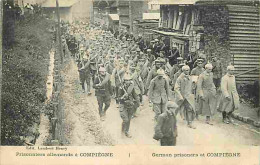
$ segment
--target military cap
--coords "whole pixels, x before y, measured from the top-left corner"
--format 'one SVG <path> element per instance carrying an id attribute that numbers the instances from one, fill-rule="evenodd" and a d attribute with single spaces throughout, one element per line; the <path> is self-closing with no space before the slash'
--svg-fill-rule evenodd
<path id="1" fill-rule="evenodd" d="M 157 75 L 158 75 L 162 76 L 166 74 L 165 73 L 163 69 L 158 69 L 157 71 Z"/>
<path id="2" fill-rule="evenodd" d="M 195 61 L 198 61 L 203 62 L 204 60 L 205 59 L 199 58 Z"/>
<path id="3" fill-rule="evenodd" d="M 166 108 L 178 108 L 178 106 L 175 102 L 171 101 L 168 101 L 166 106 L 168 107 Z"/>
<path id="4" fill-rule="evenodd" d="M 88 60 L 88 56 L 86 55 L 84 55 L 83 58 L 83 60 Z"/>
<path id="5" fill-rule="evenodd" d="M 178 57 L 177 60 L 179 60 L 179 61 L 184 59 L 182 57 Z"/>
<path id="6" fill-rule="evenodd" d="M 133 78 L 129 75 L 131 74 L 125 74 L 123 78 L 125 80 L 131 80 Z"/>
<path id="7" fill-rule="evenodd" d="M 160 63 L 165 63 L 166 62 L 165 59 L 161 58 L 160 61 Z"/>
<path id="8" fill-rule="evenodd" d="M 156 42 L 159 42 L 159 40 L 157 39 L 153 40 Z"/>
<path id="9" fill-rule="evenodd" d="M 140 58 L 139 61 L 145 61 L 145 59 L 144 58 Z"/>
<path id="10" fill-rule="evenodd" d="M 140 55 L 143 55 L 145 53 L 141 52 L 140 51 Z"/>
<path id="11" fill-rule="evenodd" d="M 151 52 L 151 49 L 147 49 L 147 52 Z"/>
<path id="12" fill-rule="evenodd" d="M 227 65 L 227 70 L 235 70 L 235 67 L 233 65 L 229 65 L 228 67 Z"/>
<path id="13" fill-rule="evenodd" d="M 160 63 L 160 61 L 161 60 L 157 59 L 156 58 L 155 63 Z"/>
<path id="14" fill-rule="evenodd" d="M 141 50 L 139 48 L 135 51 L 140 52 Z"/>
<path id="15" fill-rule="evenodd" d="M 209 63 L 205 65 L 205 68 L 208 69 L 212 69 L 213 68 L 212 64 Z"/>
<path id="16" fill-rule="evenodd" d="M 103 67 L 100 67 L 99 70 L 101 72 L 105 72 L 107 70 Z"/>
<path id="17" fill-rule="evenodd" d="M 153 40 L 149 42 L 153 43 L 156 41 Z"/>
<path id="18" fill-rule="evenodd" d="M 184 63 L 180 63 L 179 66 L 183 66 L 187 64 Z"/>
<path id="19" fill-rule="evenodd" d="M 129 69 L 134 70 L 137 68 L 133 65 L 132 64 L 129 68 Z"/>
<path id="20" fill-rule="evenodd" d="M 190 67 L 189 66 L 184 64 L 184 66 L 182 66 L 182 71 L 187 70 L 189 69 L 190 71 Z"/>
<path id="21" fill-rule="evenodd" d="M 172 47 L 174 48 L 178 48 L 177 45 L 173 44 Z"/>
<path id="22" fill-rule="evenodd" d="M 204 61 L 198 60 L 196 60 L 197 64 L 202 64 L 203 62 Z"/>

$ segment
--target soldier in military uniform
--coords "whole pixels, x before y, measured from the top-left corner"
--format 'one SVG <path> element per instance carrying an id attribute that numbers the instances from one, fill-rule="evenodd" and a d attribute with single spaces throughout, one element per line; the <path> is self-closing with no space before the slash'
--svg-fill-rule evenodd
<path id="1" fill-rule="evenodd" d="M 90 64 L 90 69 L 92 77 L 93 83 L 94 83 L 96 72 L 97 74 L 98 65 L 97 67 L 98 63 L 97 65 L 97 59 L 96 58 L 92 58 L 93 56 L 97 56 L 99 52 L 95 51 L 96 50 L 95 47 L 94 47 L 92 52 L 90 56 L 91 59 Z"/>
<path id="2" fill-rule="evenodd" d="M 176 82 L 178 77 L 180 76 L 183 71 L 182 72 L 182 67 L 186 64 L 183 63 L 181 63 L 177 66 L 179 66 L 179 69 L 174 75 L 172 80 L 171 78 L 172 82 L 171 84 L 173 88 L 174 90 L 175 84 Z"/>
<path id="3" fill-rule="evenodd" d="M 128 74 L 124 74 L 123 83 L 123 84 L 119 90 L 119 96 L 120 108 L 119 106 L 120 111 L 120 115 L 123 121 L 122 126 L 122 135 L 123 133 L 126 137 L 130 138 L 132 137 L 129 132 L 130 124 L 131 119 L 134 111 L 134 106 L 136 102 L 138 99 L 136 92 L 135 94 L 134 86 L 131 76 Z"/>
<path id="4" fill-rule="evenodd" d="M 94 82 L 93 87 L 95 90 L 95 95 L 97 98 L 99 109 L 99 115 L 103 121 L 106 114 L 106 112 L 110 105 L 111 101 L 112 90 L 111 86 L 110 75 L 107 73 L 106 72 L 105 68 L 101 67 L 99 69 L 99 73 L 95 78 Z M 104 103 L 105 105 L 104 110 L 103 107 Z"/>
<path id="5" fill-rule="evenodd" d="M 85 81 L 87 86 L 87 92 L 89 96 L 91 94 L 90 89 L 91 88 L 90 85 L 90 80 L 91 76 L 90 71 L 90 61 L 88 56 L 86 52 L 85 56 L 83 56 L 83 60 L 80 65 L 79 71 L 80 83 L 82 87 L 83 91 L 84 94 L 85 90 Z"/>
<path id="6" fill-rule="evenodd" d="M 178 77 L 176 82 L 175 85 L 175 100 L 179 107 L 178 111 L 182 111 L 184 112 L 188 127 L 191 128 L 195 129 L 196 127 L 192 124 L 195 114 L 195 99 L 193 94 L 192 93 L 192 81 L 190 75 L 190 69 L 188 65 L 186 65 L 182 67 L 182 71 L 183 71 L 179 77 Z"/>
<path id="7" fill-rule="evenodd" d="M 235 70 L 234 66 L 231 65 L 227 67 L 227 71 L 226 75 L 223 76 L 221 82 L 221 91 L 222 93 L 220 105 L 220 109 L 222 112 L 223 118 L 223 122 L 227 124 L 228 124 L 233 122 L 231 118 L 232 113 L 239 108 L 239 96 L 236 88 L 236 84 L 235 80 L 234 71 Z"/>
<path id="8" fill-rule="evenodd" d="M 213 75 L 212 70 L 213 66 L 210 64 L 206 64 L 205 67 L 206 70 L 199 76 L 197 84 L 197 92 L 200 99 L 200 107 L 202 111 L 202 115 L 205 116 L 206 116 L 206 123 L 210 125 L 213 125 L 211 121 L 210 120 L 213 115 L 214 115 L 216 107 L 216 88 L 213 82 Z"/>
<path id="9" fill-rule="evenodd" d="M 151 80 L 157 76 L 157 70 L 161 68 L 162 68 L 162 66 L 161 61 L 157 59 L 156 61 L 155 59 L 155 64 L 149 72 L 146 83 L 146 90 L 148 90 L 150 85 Z"/>
<path id="10" fill-rule="evenodd" d="M 155 113 L 155 120 L 157 120 L 158 116 L 166 110 L 166 104 L 169 99 L 170 94 L 169 83 L 167 79 L 166 77 L 165 79 L 165 74 L 163 69 L 158 69 L 157 72 L 157 76 L 154 78 L 153 78 L 149 87 L 149 90 L 148 95 L 149 99 L 153 104 L 153 110 Z"/>
<path id="11" fill-rule="evenodd" d="M 167 104 L 167 110 L 163 113 L 158 116 L 158 121 L 155 127 L 155 133 L 153 137 L 156 140 L 160 140 L 160 145 L 163 146 L 175 146 L 176 144 L 176 139 L 178 135 L 177 128 L 177 122 L 175 114 L 175 112 L 178 107 L 179 106 L 175 103 L 171 101 L 170 100 Z"/>
<path id="12" fill-rule="evenodd" d="M 199 117 L 198 115 L 200 115 L 202 113 L 200 105 L 200 99 L 197 92 L 196 93 L 197 89 L 197 82 L 199 75 L 205 71 L 205 69 L 203 67 L 203 59 L 197 59 L 196 61 L 197 65 L 196 67 L 192 69 L 191 74 L 192 77 L 194 78 L 193 89 L 195 96 L 196 101 L 195 105 L 196 113 L 196 118 L 198 121 Z"/>
<path id="13" fill-rule="evenodd" d="M 132 79 L 132 80 L 134 83 L 134 88 L 136 93 L 138 97 L 138 98 L 135 110 L 133 116 L 136 117 L 136 111 L 140 105 L 143 100 L 144 89 L 144 85 L 142 79 L 140 75 L 140 68 L 138 67 L 131 67 L 132 71 L 131 75 Z"/>
<path id="14" fill-rule="evenodd" d="M 221 61 L 216 57 L 218 56 L 214 56 L 212 60 L 212 64 L 213 68 L 212 67 L 213 79 L 214 85 L 215 85 L 217 89 L 219 89 L 222 75 L 222 66 Z"/>

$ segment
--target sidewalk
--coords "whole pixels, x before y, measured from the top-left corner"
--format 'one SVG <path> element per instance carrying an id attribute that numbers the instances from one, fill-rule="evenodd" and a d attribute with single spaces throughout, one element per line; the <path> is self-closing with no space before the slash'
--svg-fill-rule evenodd
<path id="1" fill-rule="evenodd" d="M 240 105 L 239 109 L 234 111 L 233 116 L 234 118 L 249 124 L 253 125 L 257 127 L 260 127 L 260 116 L 258 116 L 258 112 L 259 106 L 258 108 L 254 108 L 250 105 L 244 103 L 240 103 Z"/>

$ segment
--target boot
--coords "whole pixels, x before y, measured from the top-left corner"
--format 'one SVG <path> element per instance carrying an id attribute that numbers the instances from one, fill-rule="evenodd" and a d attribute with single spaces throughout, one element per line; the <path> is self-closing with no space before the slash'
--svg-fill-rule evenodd
<path id="1" fill-rule="evenodd" d="M 210 122 L 210 116 L 206 116 L 206 123 L 210 125 L 214 125 Z"/>
<path id="2" fill-rule="evenodd" d="M 132 137 L 129 132 L 126 132 L 125 135 L 126 137 L 131 138 Z"/>
<path id="3" fill-rule="evenodd" d="M 193 129 L 197 129 L 196 128 L 191 122 L 189 124 L 188 122 L 188 127 Z"/>
<path id="4" fill-rule="evenodd" d="M 228 122 L 226 112 L 222 112 L 223 120 L 224 123 L 229 124 L 229 120 Z"/>
<path id="5" fill-rule="evenodd" d="M 231 118 L 232 111 L 230 114 L 230 111 L 227 115 L 227 121 L 230 123 L 234 123 L 234 122 Z"/>

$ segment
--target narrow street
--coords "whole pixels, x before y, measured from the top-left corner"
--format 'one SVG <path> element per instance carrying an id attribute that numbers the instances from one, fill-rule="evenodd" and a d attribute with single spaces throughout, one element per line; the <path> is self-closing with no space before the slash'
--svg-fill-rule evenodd
<path id="1" fill-rule="evenodd" d="M 68 141 L 68 145 L 79 146 L 83 145 L 87 146 L 92 145 L 122 145 L 126 144 L 141 145 L 159 145 L 159 141 L 153 140 L 153 133 L 154 122 L 153 120 L 154 114 L 151 107 L 149 107 L 147 97 L 145 97 L 145 103 L 137 113 L 138 117 L 134 118 L 131 122 L 130 131 L 133 137 L 129 139 L 121 136 L 121 125 L 122 121 L 119 114 L 119 110 L 116 106 L 114 98 L 112 100 L 111 105 L 107 112 L 105 121 L 100 121 L 98 113 L 97 101 L 93 89 L 91 91 L 93 95 L 89 96 L 84 92 L 83 94 L 79 81 L 76 63 L 72 59 L 64 72 L 65 76 L 65 87 L 62 92 L 62 96 L 65 107 L 65 118 L 64 120 L 66 127 L 65 137 Z M 178 116 L 178 133 L 177 146 L 210 145 L 260 145 L 259 137 L 260 135 L 259 129 L 253 127 L 235 120 L 235 124 L 224 124 L 221 119 L 221 114 L 217 113 L 214 117 L 213 126 L 205 124 L 203 117 L 200 117 L 199 121 L 194 121 L 194 124 L 198 129 L 191 129 L 186 126 L 186 122 Z"/>

